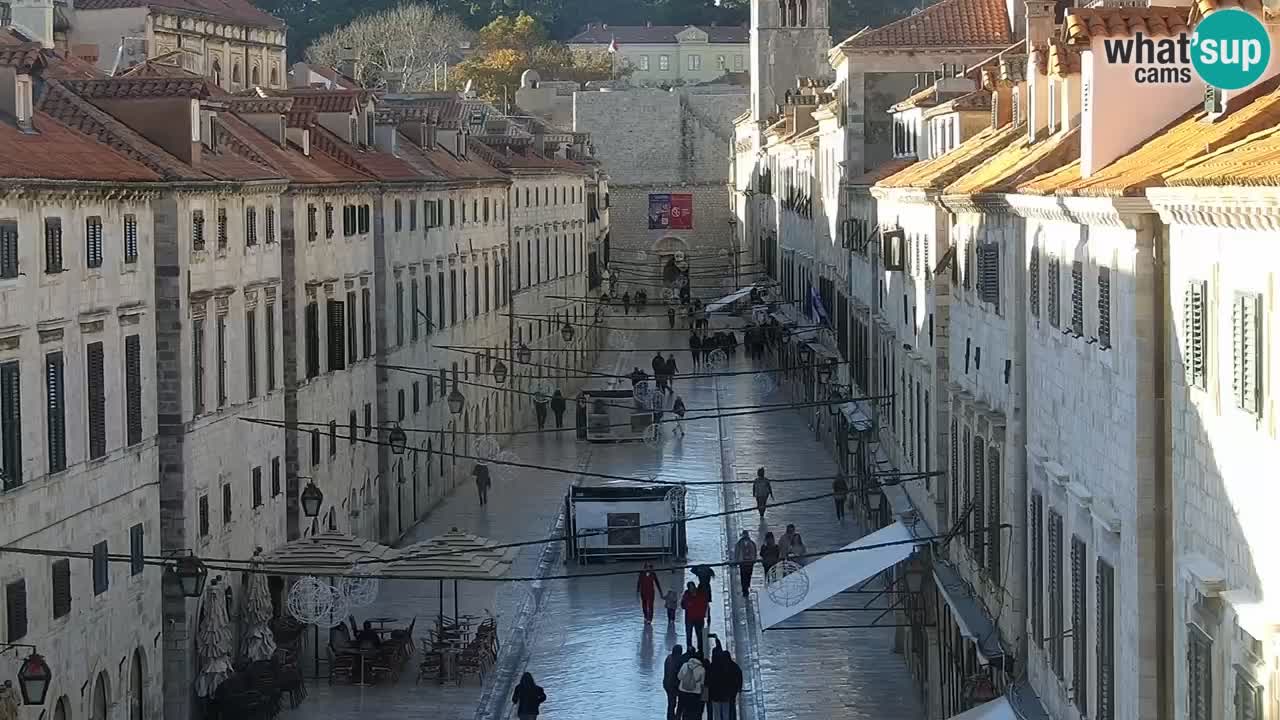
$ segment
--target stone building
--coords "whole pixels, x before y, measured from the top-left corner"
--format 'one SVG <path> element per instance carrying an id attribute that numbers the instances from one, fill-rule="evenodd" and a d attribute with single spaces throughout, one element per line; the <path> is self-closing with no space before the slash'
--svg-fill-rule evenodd
<path id="1" fill-rule="evenodd" d="M 703 83 L 714 80 L 730 72 L 748 71 L 749 36 L 747 28 L 738 26 L 613 26 L 605 24 L 592 24 L 566 42 L 575 51 L 608 52 L 611 45 L 615 48 L 614 61 L 619 69 L 625 68 L 630 71 L 627 81 L 634 85 L 665 88 Z"/>

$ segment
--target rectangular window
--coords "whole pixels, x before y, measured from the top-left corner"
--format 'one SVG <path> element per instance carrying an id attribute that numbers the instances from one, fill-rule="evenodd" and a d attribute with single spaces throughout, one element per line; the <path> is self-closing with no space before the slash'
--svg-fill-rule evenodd
<path id="1" fill-rule="evenodd" d="M 63 272 L 62 223 L 61 218 L 50 217 L 45 219 L 45 272 L 51 274 Z"/>
<path id="2" fill-rule="evenodd" d="M 1082 715 L 1087 714 L 1088 704 L 1088 659 L 1086 642 L 1088 637 L 1087 594 L 1088 589 L 1086 568 L 1087 562 L 1086 543 L 1077 536 L 1073 536 L 1071 543 L 1071 585 L 1072 601 L 1071 612 L 1072 618 L 1071 635 L 1072 657 L 1072 695 L 1075 705 Z"/>
<path id="3" fill-rule="evenodd" d="M 1188 705 L 1188 720 L 1213 720 L 1213 639 L 1196 626 L 1190 624 L 1187 629 L 1188 636 L 1187 651 Z"/>
<path id="4" fill-rule="evenodd" d="M 321 461 L 321 438 L 320 431 L 316 429 L 309 430 L 310 439 L 311 463 L 313 467 L 318 466 Z"/>
<path id="5" fill-rule="evenodd" d="M 307 207 L 307 231 L 308 241 L 315 241 L 318 235 L 317 206 L 310 204 Z"/>
<path id="6" fill-rule="evenodd" d="M 410 311 L 409 318 L 410 342 L 415 343 L 419 340 L 420 324 L 419 315 L 420 313 L 419 302 L 418 282 L 416 276 L 410 280 Z"/>
<path id="7" fill-rule="evenodd" d="M 264 209 L 265 220 L 266 242 L 271 244 L 276 242 L 275 223 L 275 213 L 274 206 L 269 204 Z"/>
<path id="8" fill-rule="evenodd" d="M 246 373 L 247 395 L 248 399 L 255 399 L 258 394 L 258 376 L 256 314 L 256 308 L 250 308 L 246 310 L 245 323 L 246 359 Z"/>
<path id="9" fill-rule="evenodd" d="M 1060 324 L 1060 259 L 1052 256 L 1047 263 L 1047 281 L 1046 290 L 1047 294 L 1046 311 L 1051 327 L 1058 328 Z"/>
<path id="10" fill-rule="evenodd" d="M 25 580 L 21 579 L 7 583 L 5 587 L 7 642 L 11 643 L 19 641 L 27 635 L 28 629 L 28 613 Z"/>
<path id="11" fill-rule="evenodd" d="M 1203 281 L 1192 281 L 1187 283 L 1184 293 L 1183 338 L 1183 358 L 1187 384 L 1202 389 L 1206 389 L 1207 369 L 1207 321 L 1206 310 L 1207 284 Z"/>
<path id="12" fill-rule="evenodd" d="M 1098 331 L 1099 347 L 1108 350 L 1111 346 L 1111 289 L 1110 284 L 1111 276 L 1109 267 L 1101 266 L 1098 270 Z"/>
<path id="13" fill-rule="evenodd" d="M 367 437 L 371 435 L 373 430 L 372 419 L 372 408 L 371 403 L 365 403 L 363 409 L 364 431 L 365 436 Z"/>
<path id="14" fill-rule="evenodd" d="M 412 413 L 417 414 L 420 410 L 420 382 L 414 381 L 411 386 L 412 396 Z"/>
<path id="15" fill-rule="evenodd" d="M 209 500 L 207 495 L 201 495 L 198 501 L 198 532 L 200 537 L 207 537 L 210 533 L 210 515 Z"/>
<path id="16" fill-rule="evenodd" d="M 668 71 L 670 68 L 670 59 L 668 55 L 659 55 L 659 71 Z"/>
<path id="17" fill-rule="evenodd" d="M 228 246 L 228 224 L 226 208 L 218 208 L 217 213 L 217 249 L 224 252 Z"/>
<path id="18" fill-rule="evenodd" d="M 86 264 L 88 268 L 101 268 L 103 263 L 103 227 L 101 217 L 97 216 L 86 217 L 85 230 Z"/>
<path id="19" fill-rule="evenodd" d="M 483 222 L 487 224 L 490 218 L 490 198 L 486 196 L 483 200 Z"/>
<path id="20" fill-rule="evenodd" d="M 218 405 L 219 408 L 225 406 L 228 400 L 227 367 L 227 341 L 226 332 L 227 320 L 225 314 L 219 314 L 217 318 L 216 331 L 216 361 Z"/>
<path id="21" fill-rule="evenodd" d="M 52 614 L 54 618 L 60 618 L 69 615 L 72 605 L 70 562 L 67 558 L 53 561 L 51 569 L 52 603 Z"/>
<path id="22" fill-rule="evenodd" d="M 281 465 L 279 457 L 273 457 L 271 461 L 271 493 L 272 497 L 278 497 L 281 493 Z"/>
<path id="23" fill-rule="evenodd" d="M 373 356 L 373 350 L 371 291 L 367 288 L 363 288 L 361 300 L 362 326 L 362 340 L 363 358 L 369 358 Z"/>
<path id="24" fill-rule="evenodd" d="M 358 217 L 358 230 L 360 234 L 368 234 L 371 230 L 371 208 L 368 204 L 359 206 Z"/>
<path id="25" fill-rule="evenodd" d="M 222 521 L 224 526 L 229 525 L 232 521 L 234 515 L 233 510 L 233 496 L 232 487 L 229 483 L 222 486 Z"/>
<path id="26" fill-rule="evenodd" d="M 16 221 L 1 221 L 0 226 L 0 278 L 16 278 L 19 274 L 19 258 L 18 227 Z"/>
<path id="27" fill-rule="evenodd" d="M 337 447 L 337 422 L 331 420 L 328 426 L 329 448 L 328 454 L 330 458 L 336 457 Z"/>
<path id="28" fill-rule="evenodd" d="M 449 323 L 446 314 L 447 307 L 445 301 L 445 285 L 444 274 L 442 271 L 437 273 L 436 281 L 437 299 L 437 306 L 438 320 L 436 324 L 436 328 L 443 328 L 448 327 Z"/>
<path id="29" fill-rule="evenodd" d="M 1073 261 L 1071 274 L 1072 280 L 1071 300 L 1072 304 L 1071 315 L 1071 331 L 1077 338 L 1084 335 L 1083 290 L 1083 263 L 1079 261 Z"/>
<path id="30" fill-rule="evenodd" d="M 204 394 L 204 355 L 205 331 L 203 319 L 194 319 L 192 326 L 192 356 L 193 378 L 192 389 L 193 415 L 199 415 L 205 410 Z"/>
<path id="31" fill-rule="evenodd" d="M 1044 630 L 1044 606 L 1045 602 L 1044 589 L 1044 509 L 1043 496 L 1035 491 L 1031 496 L 1030 523 L 1030 569 L 1032 590 L 1030 595 L 1031 603 L 1032 641 L 1038 646 L 1043 647 L 1045 637 Z"/>
<path id="32" fill-rule="evenodd" d="M 455 200 L 451 198 L 449 201 L 449 225 L 454 227 L 455 223 Z"/>
<path id="33" fill-rule="evenodd" d="M 63 352 L 57 351 L 46 354 L 45 363 L 46 397 L 46 416 L 48 447 L 48 464 L 50 473 L 60 472 L 66 468 L 66 455 Z"/>
<path id="34" fill-rule="evenodd" d="M 402 220 L 403 216 L 402 211 L 402 201 L 399 199 L 394 199 L 394 208 L 393 227 L 396 232 L 400 232 L 402 229 Z M 411 209 L 416 208 L 416 204 L 410 203 Z"/>
<path id="35" fill-rule="evenodd" d="M 348 433 L 349 445 L 355 446 L 358 436 L 357 415 L 355 409 L 349 412 Z"/>
<path id="36" fill-rule="evenodd" d="M 268 392 L 275 390 L 275 359 L 276 355 L 275 336 L 275 304 L 266 304 L 265 309 L 265 331 L 266 343 L 265 347 L 266 361 L 266 388 Z"/>
<path id="37" fill-rule="evenodd" d="M 454 269 L 450 269 L 450 325 L 456 324 L 459 319 L 457 297 L 457 271 Z"/>
<path id="38" fill-rule="evenodd" d="M 4 464 L 0 467 L 1 489 L 9 490 L 22 485 L 22 441 L 21 395 L 20 390 L 21 381 L 18 360 L 0 364 L 0 461 Z"/>
<path id="39" fill-rule="evenodd" d="M 248 206 L 245 210 L 245 242 L 246 246 L 256 246 L 258 241 L 256 217 L 257 218 L 256 208 L 252 206 Z"/>
<path id="40" fill-rule="evenodd" d="M 999 245 L 995 243 L 987 243 L 978 246 L 977 250 L 979 255 L 978 281 L 979 285 L 978 290 L 981 301 L 998 306 L 1000 294 L 1000 274 Z"/>
<path id="41" fill-rule="evenodd" d="M 649 71 L 649 58 L 646 54 L 638 57 L 638 69 L 641 71 Z"/>
<path id="42" fill-rule="evenodd" d="M 744 55 L 734 55 L 734 67 L 735 71 L 743 71 L 745 67 L 744 62 Z"/>
<path id="43" fill-rule="evenodd" d="M 405 308 L 404 297 L 404 289 L 403 282 L 397 281 L 395 285 L 396 327 L 396 347 L 404 346 L 405 335 L 404 320 L 405 322 L 404 312 Z"/>
<path id="44" fill-rule="evenodd" d="M 199 210 L 193 210 L 191 214 L 191 242 L 193 251 L 203 251 L 205 248 L 204 228 L 205 222 L 203 211 Z"/>
<path id="45" fill-rule="evenodd" d="M 432 279 L 429 271 L 424 272 L 423 284 L 424 288 L 423 300 L 424 304 L 423 315 L 424 333 L 429 336 L 434 328 L 434 316 L 432 310 Z"/>
<path id="46" fill-rule="evenodd" d="M 346 349 L 345 312 L 343 303 L 329 298 L 326 303 L 328 371 L 344 370 L 346 366 Z"/>
<path id="47" fill-rule="evenodd" d="M 93 592 L 95 596 L 106 592 L 109 588 L 109 582 L 110 578 L 108 556 L 108 541 L 102 541 L 93 545 L 92 561 Z"/>
<path id="48" fill-rule="evenodd" d="M 255 508 L 261 507 L 264 503 L 262 481 L 262 467 L 254 467 L 251 471 L 251 485 L 252 507 Z"/>
<path id="49" fill-rule="evenodd" d="M 1115 720 L 1115 611 L 1114 570 L 1109 564 L 1099 558 L 1096 563 L 1096 601 L 1097 615 L 1096 640 L 1096 675 L 1097 679 L 1095 716 L 1097 720 Z"/>
<path id="50" fill-rule="evenodd" d="M 1064 661 L 1064 632 L 1063 545 L 1063 518 L 1055 510 L 1049 511 L 1048 545 L 1048 595 L 1050 662 L 1052 668 L 1059 678 L 1065 679 L 1063 671 Z"/>
<path id="51" fill-rule="evenodd" d="M 324 229 L 326 238 L 332 238 L 335 232 L 334 217 L 334 206 L 330 203 L 326 203 L 324 207 Z M 347 208 L 344 207 L 344 230 L 348 225 L 348 217 Z"/>
<path id="52" fill-rule="evenodd" d="M 124 262 L 127 264 L 133 264 L 137 262 L 138 258 L 138 225 L 136 216 L 132 214 L 125 214 L 123 221 L 124 251 Z"/>
<path id="53" fill-rule="evenodd" d="M 397 392 L 397 421 L 403 421 L 406 416 L 406 397 L 404 389 L 399 389 Z"/>
<path id="54" fill-rule="evenodd" d="M 1260 416 L 1262 412 L 1262 395 L 1260 385 L 1262 374 L 1262 295 L 1249 293 L 1237 293 L 1234 298 L 1232 313 L 1232 361 L 1233 365 L 1232 388 L 1236 406 L 1250 414 Z"/>
<path id="55" fill-rule="evenodd" d="M 312 302 L 307 304 L 305 311 L 305 340 L 306 378 L 316 378 L 320 373 L 319 309 L 317 303 Z"/>
<path id="56" fill-rule="evenodd" d="M 135 524 L 130 529 L 130 574 L 135 576 L 141 574 L 145 568 L 144 551 L 144 526 L 141 524 Z"/>
<path id="57" fill-rule="evenodd" d="M 86 349 L 87 416 L 89 459 L 103 458 L 106 454 L 104 353 L 103 342 L 89 343 Z"/>
<path id="58" fill-rule="evenodd" d="M 417 222 L 417 205 L 416 201 L 411 201 L 409 204 L 409 218 L 408 229 L 412 231 L 416 230 Z M 424 203 L 424 211 L 426 207 Z M 396 229 L 399 229 L 398 224 Z"/>
<path id="59" fill-rule="evenodd" d="M 479 265 L 473 265 L 471 276 L 471 304 L 474 316 L 480 314 L 480 294 L 479 269 Z"/>
<path id="60" fill-rule="evenodd" d="M 354 290 L 348 292 L 346 296 L 346 335 L 348 364 L 353 365 L 359 360 L 358 329 L 356 294 Z"/>

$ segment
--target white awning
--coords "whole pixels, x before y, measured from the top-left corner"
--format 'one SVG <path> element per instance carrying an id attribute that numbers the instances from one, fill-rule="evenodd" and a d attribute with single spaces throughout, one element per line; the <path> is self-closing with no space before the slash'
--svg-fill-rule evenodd
<path id="1" fill-rule="evenodd" d="M 1019 720 L 1007 698 L 1001 697 L 993 700 L 951 717 L 950 720 Z"/>
<path id="2" fill-rule="evenodd" d="M 717 312 L 723 308 L 731 305 L 749 294 L 754 287 L 746 287 L 739 290 L 705 306 L 706 312 Z"/>
<path id="3" fill-rule="evenodd" d="M 758 603 L 762 627 L 767 629 L 844 591 L 911 556 L 915 549 L 914 537 L 906 526 L 898 522 L 847 545 L 844 549 L 867 548 L 848 552 L 841 552 L 823 556 L 809 563 L 804 569 L 808 582 L 807 588 L 797 602 L 789 605 L 777 602 L 772 595 L 783 596 L 784 592 L 770 593 L 767 589 L 759 594 Z M 791 587 L 803 588 L 803 583 L 797 583 Z"/>

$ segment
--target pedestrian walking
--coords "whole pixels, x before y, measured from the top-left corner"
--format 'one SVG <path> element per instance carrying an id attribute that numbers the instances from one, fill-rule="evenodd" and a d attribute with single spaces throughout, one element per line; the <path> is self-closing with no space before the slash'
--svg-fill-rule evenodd
<path id="1" fill-rule="evenodd" d="M 691 333 L 689 341 L 689 346 L 693 362 L 694 369 L 700 368 L 702 363 L 702 342 L 696 333 Z"/>
<path id="2" fill-rule="evenodd" d="M 715 572 L 709 565 L 697 565 L 692 568 L 690 572 L 698 578 L 698 590 L 704 594 L 707 604 L 706 618 L 709 623 L 710 617 L 710 609 L 712 601 L 711 579 L 715 577 Z M 698 650 L 702 651 L 701 646 Z"/>
<path id="3" fill-rule="evenodd" d="M 733 711 L 736 704 L 736 699 L 743 687 L 743 677 L 741 668 L 732 658 L 729 652 L 721 648 L 717 639 L 706 681 L 708 699 L 711 706 L 711 720 L 733 720 Z"/>
<path id="4" fill-rule="evenodd" d="M 783 536 L 778 540 L 780 559 L 787 559 L 791 548 L 791 544 L 796 534 L 796 528 L 794 524 L 788 524 Z"/>
<path id="5" fill-rule="evenodd" d="M 731 330 L 727 332 L 727 352 L 730 357 L 735 357 L 737 349 L 739 344 L 735 333 Z"/>
<path id="6" fill-rule="evenodd" d="M 836 511 L 836 517 L 838 521 L 842 521 L 845 517 L 846 504 L 849 492 L 848 484 L 843 475 L 839 475 L 833 481 L 832 488 Z"/>
<path id="7" fill-rule="evenodd" d="M 473 470 L 480 506 L 487 506 L 487 498 L 488 492 L 491 486 L 491 477 L 487 465 L 482 464 L 478 464 L 474 466 Z"/>
<path id="8" fill-rule="evenodd" d="M 802 537 L 797 531 L 792 538 L 787 553 L 784 557 L 805 566 L 808 561 L 807 554 L 807 550 Z"/>
<path id="9" fill-rule="evenodd" d="M 695 634 L 697 638 L 697 645 L 700 651 L 703 646 L 702 634 L 709 605 L 709 601 L 691 580 L 687 585 L 681 601 L 681 606 L 685 613 L 686 646 L 693 650 Z"/>
<path id="10" fill-rule="evenodd" d="M 781 551 L 772 532 L 766 532 L 763 543 L 759 550 L 760 559 L 767 583 L 769 570 L 780 561 L 781 555 Z"/>
<path id="11" fill-rule="evenodd" d="M 645 624 L 650 624 L 653 619 L 655 597 L 662 594 L 660 581 L 653 569 L 653 564 L 646 563 L 638 578 L 637 585 L 637 592 L 641 599 L 642 608 Z"/>
<path id="12" fill-rule="evenodd" d="M 674 329 L 676 317 L 675 309 L 672 307 L 667 308 L 667 316 L 669 324 L 669 328 Z"/>
<path id="13" fill-rule="evenodd" d="M 553 394 L 550 404 L 551 409 L 554 414 L 557 429 L 563 428 L 563 420 L 566 407 L 566 401 L 560 390 L 556 389 Z"/>
<path id="14" fill-rule="evenodd" d="M 540 707 L 547 699 L 545 692 L 534 680 L 533 676 L 529 673 L 525 672 L 513 693 L 512 701 L 517 707 L 517 720 L 532 720 L 538 716 Z"/>
<path id="15" fill-rule="evenodd" d="M 674 402 L 672 410 L 677 419 L 675 427 L 675 432 L 679 433 L 682 437 L 685 435 L 684 424 L 684 419 L 687 409 L 681 396 L 677 396 Z"/>
<path id="16" fill-rule="evenodd" d="M 670 589 L 664 596 L 664 603 L 666 608 L 669 625 L 673 625 L 676 620 L 676 615 L 679 603 L 679 598 L 676 589 Z"/>
<path id="17" fill-rule="evenodd" d="M 747 530 L 743 530 L 740 538 L 735 545 L 735 559 L 739 564 L 742 595 L 748 597 L 754 566 L 758 556 L 757 547 Z"/>
<path id="18" fill-rule="evenodd" d="M 666 387 L 671 390 L 674 377 L 678 372 L 678 367 L 675 359 L 672 353 L 669 352 L 664 364 L 664 371 L 666 378 Z"/>
<path id="19" fill-rule="evenodd" d="M 636 366 L 633 366 L 633 371 L 627 376 L 630 378 L 633 388 L 640 382 L 644 381 L 648 376 Z"/>
<path id="20" fill-rule="evenodd" d="M 679 673 L 686 659 L 682 646 L 678 644 L 673 647 L 671 654 L 664 661 L 663 687 L 667 697 L 667 711 L 666 716 L 667 720 L 680 720 L 677 714 L 679 695 Z M 675 595 L 674 589 L 670 594 Z"/>
<path id="21" fill-rule="evenodd" d="M 624 313 L 629 315 L 631 303 L 631 296 L 629 291 L 624 293 L 622 297 L 622 301 L 624 306 Z"/>
<path id="22" fill-rule="evenodd" d="M 538 428 L 540 430 L 544 429 L 547 418 L 547 404 L 543 402 L 538 402 L 535 398 L 534 407 Z"/>
<path id="23" fill-rule="evenodd" d="M 704 706 L 704 694 L 706 690 L 706 666 L 702 658 L 702 653 L 690 651 L 677 675 L 679 698 L 679 712 L 681 720 L 701 720 L 702 711 Z"/>
<path id="24" fill-rule="evenodd" d="M 762 467 L 757 469 L 757 476 L 753 483 L 753 496 L 755 497 L 757 509 L 762 520 L 765 515 L 768 501 L 773 495 L 771 484 L 765 473 L 765 469 Z"/>
<path id="25" fill-rule="evenodd" d="M 661 353 L 657 352 L 651 361 L 651 365 L 656 381 L 657 388 L 665 387 L 666 362 Z"/>

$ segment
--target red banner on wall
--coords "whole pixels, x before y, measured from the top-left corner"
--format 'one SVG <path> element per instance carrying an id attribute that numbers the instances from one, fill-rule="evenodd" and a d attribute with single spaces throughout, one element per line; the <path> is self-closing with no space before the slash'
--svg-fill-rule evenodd
<path id="1" fill-rule="evenodd" d="M 693 226 L 693 199 L 691 194 L 649 194 L 649 229 L 654 230 L 691 230 Z"/>

